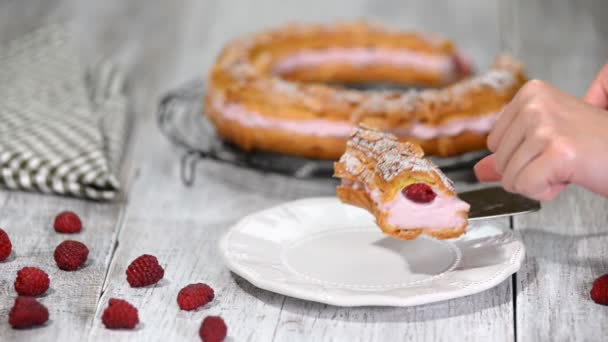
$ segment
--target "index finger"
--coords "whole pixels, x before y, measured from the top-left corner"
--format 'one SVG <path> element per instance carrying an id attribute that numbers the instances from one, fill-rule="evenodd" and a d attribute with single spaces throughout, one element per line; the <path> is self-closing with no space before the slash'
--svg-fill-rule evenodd
<path id="1" fill-rule="evenodd" d="M 510 102 L 503 107 L 498 119 L 492 130 L 488 136 L 487 141 L 488 149 L 493 152 L 496 151 L 505 133 L 520 111 L 521 106 L 525 103 L 527 98 L 531 96 L 530 86 L 526 83 L 516 94 Z"/>

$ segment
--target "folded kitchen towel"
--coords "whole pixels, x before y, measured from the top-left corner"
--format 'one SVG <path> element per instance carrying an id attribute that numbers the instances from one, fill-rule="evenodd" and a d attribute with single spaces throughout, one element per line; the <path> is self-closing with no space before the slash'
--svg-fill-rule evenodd
<path id="1" fill-rule="evenodd" d="M 122 72 L 111 63 L 104 61 L 88 66 L 83 65 L 77 52 L 72 38 L 65 26 L 56 25 L 39 29 L 0 48 L 0 187 L 59 194 L 99 200 L 113 199 L 119 192 L 118 174 L 130 124 L 130 114 L 124 88 L 124 78 Z"/>

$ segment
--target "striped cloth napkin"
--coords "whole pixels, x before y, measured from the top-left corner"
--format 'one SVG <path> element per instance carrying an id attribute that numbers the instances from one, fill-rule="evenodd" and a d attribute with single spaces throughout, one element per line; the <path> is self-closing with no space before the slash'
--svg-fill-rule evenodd
<path id="1" fill-rule="evenodd" d="M 72 38 L 64 26 L 57 25 L 39 29 L 0 48 L 0 186 L 5 188 L 58 194 L 98 200 L 108 200 L 116 197 L 119 191 L 118 173 L 130 123 L 127 98 L 124 93 L 124 80 L 122 72 L 109 62 L 100 62 L 86 68 L 79 58 Z"/>

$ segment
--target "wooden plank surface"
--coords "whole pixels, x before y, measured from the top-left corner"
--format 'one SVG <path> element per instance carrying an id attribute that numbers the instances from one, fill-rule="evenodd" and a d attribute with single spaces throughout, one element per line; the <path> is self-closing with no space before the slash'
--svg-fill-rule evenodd
<path id="1" fill-rule="evenodd" d="M 557 82 L 560 86 L 579 95 L 605 56 L 606 27 L 598 13 L 607 13 L 600 0 L 579 6 L 540 0 L 509 2 L 475 0 L 461 1 L 321 1 L 304 2 L 272 0 L 250 1 L 130 1 L 83 2 L 72 0 L 3 2 L 0 6 L 0 42 L 15 33 L 33 28 L 36 23 L 61 18 L 71 19 L 86 56 L 111 55 L 129 69 L 133 103 L 139 117 L 128 168 L 132 184 L 125 203 L 101 204 L 30 194 L 0 192 L 0 226 L 8 230 L 22 250 L 9 262 L 0 265 L 0 340 L 137 340 L 195 340 L 199 323 L 206 314 L 222 314 L 228 324 L 233 341 L 282 340 L 454 340 L 509 341 L 515 339 L 514 320 L 519 340 L 595 339 L 601 330 L 602 309 L 589 304 L 586 296 L 590 279 L 605 269 L 606 241 L 600 230 L 606 226 L 606 203 L 584 192 L 573 189 L 538 214 L 514 221 L 524 236 L 529 256 L 517 280 L 519 296 L 513 312 L 511 280 L 475 296 L 413 308 L 373 308 L 345 309 L 301 301 L 262 291 L 227 271 L 219 260 L 216 242 L 223 232 L 243 215 L 295 198 L 333 194 L 332 183 L 295 180 L 205 163 L 198 169 L 196 186 L 187 189 L 179 181 L 178 154 L 159 133 L 152 118 L 160 94 L 188 79 L 204 75 L 227 38 L 294 20 L 319 21 L 361 17 L 375 19 L 403 28 L 415 27 L 447 34 L 484 69 L 503 45 L 510 48 L 526 61 L 533 75 Z M 15 333 L 5 321 L 13 295 L 11 275 L 23 263 L 38 263 L 51 272 L 53 264 L 47 256 L 61 239 L 48 229 L 49 217 L 64 209 L 78 210 L 92 226 L 79 236 L 92 248 L 92 263 L 78 274 L 84 276 L 77 288 L 70 286 L 75 280 L 58 271 L 51 275 L 53 292 L 41 300 L 51 308 L 52 321 L 47 327 Z M 166 269 L 166 279 L 153 288 L 131 289 L 126 282 L 124 272 L 130 260 L 143 253 L 155 254 Z M 99 318 L 110 297 L 126 298 L 139 308 L 142 325 L 134 332 L 105 330 Z M 210 307 L 189 314 L 178 310 L 175 297 L 182 285 L 203 280 L 216 288 L 217 298 Z M 544 58 L 555 49 L 562 54 L 554 59 Z M 60 290 L 80 293 L 70 298 Z M 110 264 L 115 239 L 119 244 Z M 555 307 L 574 308 L 566 312 Z"/>
<path id="2" fill-rule="evenodd" d="M 535 214 L 515 218 L 515 228 L 522 234 L 527 250 L 527 256 L 523 268 L 517 275 L 516 319 L 517 339 L 521 341 L 562 341 L 566 340 L 603 341 L 608 333 L 608 327 L 605 323 L 608 314 L 605 308 L 592 302 L 589 297 L 589 291 L 595 278 L 608 272 L 608 235 L 605 230 L 608 225 L 608 203 L 605 199 L 580 189 L 570 188 L 554 201 L 545 204 L 541 212 Z M 583 96 L 589 85 L 602 65 L 608 61 L 608 25 L 603 14 L 608 13 L 608 2 L 600 0 L 576 2 L 541 0 L 511 2 L 511 12 L 504 18 L 506 43 L 526 62 L 529 73 L 534 77 L 547 81 L 577 96 Z"/>
<path id="3" fill-rule="evenodd" d="M 332 307 L 288 298 L 257 289 L 228 271 L 220 262 L 216 245 L 218 239 L 229 226 L 245 214 L 292 199 L 309 196 L 333 194 L 333 183 L 300 181 L 278 176 L 262 175 L 229 167 L 203 163 L 198 172 L 196 185 L 189 189 L 180 185 L 178 160 L 162 137 L 155 132 L 152 120 L 143 120 L 140 124 L 136 137 L 135 155 L 138 174 L 129 197 L 125 227 L 119 237 L 120 243 L 109 274 L 107 289 L 102 297 L 91 335 L 93 340 L 166 339 L 193 338 L 205 314 L 221 314 L 230 327 L 230 337 L 239 341 L 276 340 L 326 340 L 330 341 L 383 340 L 454 340 L 486 340 L 505 341 L 514 340 L 511 281 L 475 296 L 417 308 L 386 309 L 372 308 L 348 309 Z M 379 17 L 402 28 L 421 27 L 444 32 L 470 48 L 476 59 L 488 65 L 497 49 L 498 30 L 494 19 L 486 13 L 496 14 L 495 4 L 484 1 L 448 2 L 442 11 L 449 13 L 464 5 L 473 10 L 446 21 L 434 15 L 437 4 L 358 1 L 340 2 L 318 1 L 306 4 L 271 1 L 245 2 L 224 1 L 197 5 L 188 12 L 188 22 L 176 28 L 173 34 L 179 42 L 169 41 L 171 34 L 164 33 L 160 40 L 140 42 L 142 50 L 138 52 L 143 61 L 156 52 L 155 45 L 162 45 L 176 57 L 177 75 L 167 76 L 141 94 L 145 98 L 156 91 L 204 73 L 228 38 L 247 32 L 277 25 L 290 20 L 329 20 L 341 17 Z M 124 278 L 124 270 L 129 261 L 141 253 L 155 253 L 167 268 L 167 281 L 163 284 L 151 289 L 130 289 Z M 110 297 L 124 297 L 140 308 L 143 327 L 132 333 L 107 331 L 98 318 Z M 206 281 L 216 288 L 218 296 L 211 308 L 192 313 L 179 312 L 175 303 L 176 292 L 183 286 L 194 281 Z M 163 13 L 148 12 L 144 22 L 156 22 Z M 147 102 L 140 107 L 144 111 L 154 111 L 154 104 Z M 475 38 L 469 34 L 479 27 L 484 27 Z M 155 27 L 147 27 L 155 38 Z M 131 27 L 130 32 L 144 29 Z"/>
<path id="4" fill-rule="evenodd" d="M 13 253 L 7 261 L 0 263 L 0 341 L 81 341 L 87 338 L 110 260 L 116 237 L 114 233 L 118 225 L 121 208 L 120 203 L 112 204 L 98 204 L 76 200 L 5 191 L 0 193 L 0 225 L 10 236 L 13 246 Z M 26 266 L 37 266 L 46 272 L 51 280 L 50 290 L 39 299 L 50 311 L 50 323 L 43 328 L 19 331 L 12 330 L 8 324 L 8 313 L 13 304 L 16 293 L 13 285 L 17 271 Z M 76 272 L 67 272 L 59 270 L 54 261 L 53 254 L 55 247 L 67 238 L 83 242 L 89 247 L 90 253 L 85 267 Z M 84 227 L 82 233 L 70 235 L 56 233 L 53 228 L 54 216 L 62 210 L 73 210 L 81 216 Z"/>
<path id="5" fill-rule="evenodd" d="M 0 263 L 0 341 L 83 341 L 87 339 L 116 241 L 116 233 L 120 225 L 120 218 L 125 206 L 122 198 L 113 203 L 98 203 L 62 197 L 19 192 L 0 191 L 0 226 L 8 232 L 13 244 L 13 253 L 8 261 Z M 14 302 L 16 295 L 13 284 L 18 270 L 26 266 L 36 266 L 48 273 L 51 280 L 50 290 L 39 300 L 49 308 L 50 320 L 46 326 L 37 329 L 17 331 L 11 329 L 8 323 L 8 313 Z M 43 23 L 69 17 L 72 10 L 62 7 L 59 1 L 38 0 L 25 2 L 8 1 L 0 3 L 0 42 L 4 43 L 36 28 Z M 89 258 L 84 268 L 76 272 L 66 272 L 58 269 L 53 258 L 54 249 L 61 242 L 68 239 L 78 240 L 86 244 L 90 251 Z M 80 234 L 71 235 L 57 234 L 52 226 L 55 215 L 64 210 L 73 210 L 81 216 L 84 227 Z"/>
<path id="6" fill-rule="evenodd" d="M 464 339 L 483 337 L 499 340 L 512 340 L 511 284 L 507 281 L 497 288 L 463 299 L 413 309 L 341 309 L 290 299 L 259 290 L 228 272 L 217 259 L 216 240 L 225 229 L 244 214 L 294 198 L 333 193 L 333 189 L 328 185 L 238 171 L 224 166 L 206 165 L 201 168 L 197 187 L 186 189 L 179 182 L 176 156 L 155 129 L 149 116 L 140 121 L 137 131 L 133 156 L 136 175 L 126 210 L 126 223 L 118 239 L 120 243 L 110 268 L 105 291 L 98 305 L 90 334 L 91 340 L 152 340 L 193 338 L 203 316 L 208 313 L 223 314 L 230 326 L 230 336 L 235 340 L 306 340 L 311 333 L 319 340 L 415 338 L 450 339 L 456 334 Z M 164 3 L 153 10 L 141 2 L 124 7 L 111 2 L 83 7 L 70 4 L 67 9 L 76 13 L 60 13 L 55 15 L 75 18 L 75 25 L 84 37 L 83 45 L 90 48 L 87 53 L 101 52 L 114 55 L 130 67 L 135 85 L 133 99 L 140 114 L 153 112 L 160 91 L 205 71 L 228 37 L 292 20 L 325 20 L 363 16 L 380 17 L 401 27 L 416 26 L 449 33 L 465 46 L 476 48 L 472 53 L 482 63 L 488 63 L 496 46 L 495 38 L 497 30 L 492 19 L 483 13 L 493 11 L 492 5 L 482 1 L 470 2 L 478 11 L 476 16 L 488 29 L 479 31 L 489 48 L 480 47 L 469 33 L 476 25 L 462 18 L 444 22 L 434 15 L 433 7 L 428 5 L 417 11 L 416 4 L 398 6 L 365 1 L 353 2 L 321 2 L 305 6 L 282 6 L 276 1 L 252 3 L 234 2 Z M 124 270 L 129 261 L 141 253 L 156 254 L 167 269 L 166 279 L 156 288 L 132 289 L 125 283 Z M 139 308 L 143 325 L 135 332 L 116 332 L 103 329 L 99 317 L 109 298 L 114 296 L 126 298 Z M 211 309 L 193 313 L 178 312 L 175 302 L 176 293 L 182 286 L 195 281 L 207 281 L 217 289 L 218 297 Z M 37 329 L 30 333 L 41 340 L 48 336 L 45 329 Z M 444 12 L 452 11 L 461 5 L 451 1 Z M 125 12 L 136 13 L 136 19 L 129 17 L 114 17 Z M 83 329 L 88 328 L 88 322 L 76 324 Z M 58 329 L 66 329 L 64 325 L 53 324 Z M 242 11 L 234 12 L 236 6 L 242 7 Z M 17 335 L 26 340 L 30 335 Z"/>
<path id="7" fill-rule="evenodd" d="M 119 244 L 108 279 L 107 288 L 101 300 L 91 336 L 93 340 L 164 340 L 194 337 L 202 319 L 209 314 L 221 314 L 231 328 L 230 336 L 239 341 L 277 340 L 327 340 L 331 341 L 354 340 L 451 340 L 455 336 L 463 340 L 513 340 L 512 294 L 510 280 L 491 290 L 466 298 L 415 308 L 339 308 L 288 298 L 258 289 L 228 271 L 220 262 L 217 241 L 227 228 L 244 215 L 289 200 L 314 193 L 320 195 L 332 193 L 333 189 L 320 184 L 303 181 L 289 182 L 281 177 L 265 176 L 250 172 L 236 171 L 231 167 L 203 164 L 198 174 L 197 187 L 190 189 L 183 188 L 179 181 L 177 164 L 166 157 L 170 151 L 149 141 L 158 153 L 156 158 L 172 164 L 161 167 L 141 169 L 133 187 L 130 204 L 139 192 L 138 206 L 127 214 L 125 226 L 119 237 Z M 126 298 L 140 309 L 143 327 L 129 334 L 104 329 L 98 318 L 108 299 L 113 297 Z M 134 258 L 143 253 L 155 254 L 166 268 L 166 279 L 157 287 L 142 289 L 131 289 L 126 282 L 124 272 L 127 264 Z M 180 312 L 175 302 L 177 291 L 190 282 L 205 281 L 216 289 L 218 296 L 210 308 L 191 313 Z M 150 180 L 159 178 L 159 174 L 165 174 L 165 181 L 150 188 Z M 154 196 L 166 192 L 167 196 Z M 176 188 L 182 189 L 174 194 Z"/>
<path id="8" fill-rule="evenodd" d="M 597 277 L 608 272 L 608 235 L 606 231 L 608 206 L 605 199 L 580 189 L 573 188 L 568 190 L 555 201 L 545 205 L 542 212 L 515 221 L 516 228 L 520 230 L 528 252 L 523 268 L 517 275 L 517 334 L 520 341 L 568 340 L 574 338 L 587 341 L 604 341 L 608 328 L 605 323 L 607 317 L 606 308 L 591 301 L 589 294 L 593 280 Z"/>

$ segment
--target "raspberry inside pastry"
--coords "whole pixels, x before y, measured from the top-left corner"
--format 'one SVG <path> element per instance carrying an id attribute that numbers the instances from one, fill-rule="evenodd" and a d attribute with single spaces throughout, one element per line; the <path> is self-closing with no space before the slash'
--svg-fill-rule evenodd
<path id="1" fill-rule="evenodd" d="M 337 189 L 337 195 L 342 202 L 363 208 L 371 212 L 376 218 L 377 223 L 384 233 L 402 239 L 413 239 L 423 233 L 440 239 L 457 237 L 465 232 L 468 224 L 467 216 L 470 206 L 456 196 L 452 182 L 430 161 L 424 158 L 424 154 L 420 146 L 407 142 L 399 142 L 394 136 L 364 127 L 358 127 L 348 141 L 346 151 L 335 165 L 335 176 L 341 178 L 342 182 Z"/>

